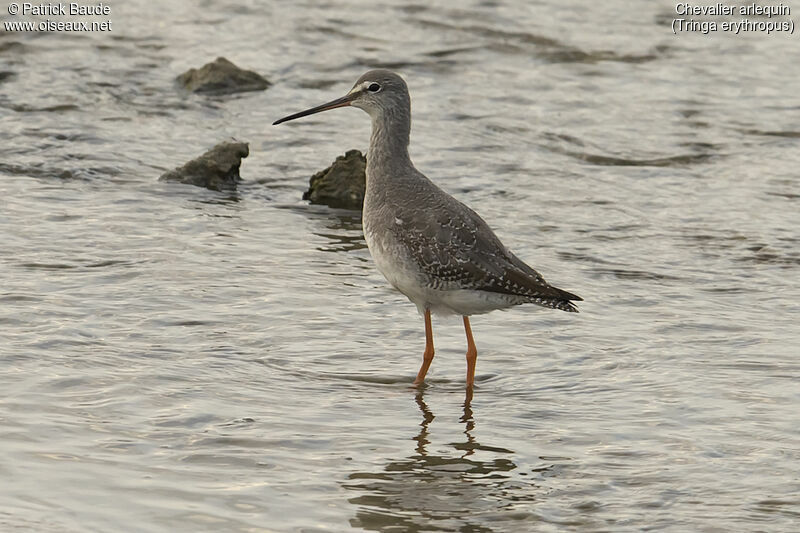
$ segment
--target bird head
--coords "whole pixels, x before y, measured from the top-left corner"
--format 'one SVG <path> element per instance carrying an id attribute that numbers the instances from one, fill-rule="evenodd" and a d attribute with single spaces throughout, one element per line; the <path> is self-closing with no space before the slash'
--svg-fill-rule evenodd
<path id="1" fill-rule="evenodd" d="M 342 97 L 329 102 L 282 118 L 274 122 L 273 126 L 292 120 L 336 108 L 348 106 L 360 108 L 373 117 L 398 110 L 409 110 L 408 88 L 404 80 L 394 72 L 383 69 L 376 69 L 367 72 L 360 77 L 349 92 Z"/>

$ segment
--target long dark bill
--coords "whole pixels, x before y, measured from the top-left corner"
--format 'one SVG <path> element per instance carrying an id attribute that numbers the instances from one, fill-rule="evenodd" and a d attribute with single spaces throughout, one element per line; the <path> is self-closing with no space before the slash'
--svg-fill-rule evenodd
<path id="1" fill-rule="evenodd" d="M 349 106 L 353 100 L 359 96 L 359 92 L 355 92 L 322 105 L 284 117 L 274 122 L 273 125 L 277 125 L 285 122 L 313 114 L 340 107 Z"/>

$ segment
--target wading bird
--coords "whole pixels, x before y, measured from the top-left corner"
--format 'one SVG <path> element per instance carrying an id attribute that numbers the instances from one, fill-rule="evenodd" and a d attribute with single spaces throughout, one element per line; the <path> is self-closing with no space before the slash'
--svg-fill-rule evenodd
<path id="1" fill-rule="evenodd" d="M 346 106 L 358 107 L 368 113 L 372 121 L 372 134 L 367 154 L 366 187 L 363 209 L 363 226 L 365 239 L 376 266 L 391 284 L 417 306 L 424 318 L 426 341 L 422 364 L 414 384 L 422 384 L 434 355 L 431 313 L 462 315 L 468 345 L 466 382 L 469 389 L 473 386 L 477 353 L 468 316 L 527 303 L 577 313 L 572 301 L 581 301 L 581 297 L 548 284 L 539 273 L 510 252 L 477 213 L 442 190 L 415 168 L 408 154 L 411 121 L 409 92 L 406 83 L 398 74 L 379 68 L 362 75 L 346 95 L 330 102 L 277 120 L 275 125 L 323 111 Z"/>

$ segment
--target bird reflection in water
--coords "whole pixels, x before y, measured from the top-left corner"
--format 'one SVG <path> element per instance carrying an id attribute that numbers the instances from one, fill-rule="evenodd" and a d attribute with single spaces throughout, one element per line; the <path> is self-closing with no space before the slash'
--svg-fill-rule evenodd
<path id="1" fill-rule="evenodd" d="M 534 486 L 530 483 L 522 483 L 507 474 L 518 467 L 509 458 L 514 452 L 508 449 L 481 445 L 474 434 L 476 426 L 471 407 L 472 391 L 468 389 L 460 422 L 464 424 L 465 439 L 461 442 L 451 443 L 454 453 L 429 450 L 432 423 L 435 416 L 424 400 L 424 386 L 414 397 L 422 415 L 419 432 L 412 438 L 416 443 L 413 454 L 406 458 L 388 462 L 381 472 L 357 472 L 349 475 L 344 487 L 360 494 L 348 500 L 359 508 L 351 522 L 352 526 L 374 531 L 429 531 L 433 530 L 487 532 L 493 531 L 492 525 L 500 518 L 497 513 L 506 512 L 534 499 Z M 477 456 L 489 456 L 488 460 L 479 460 Z"/>

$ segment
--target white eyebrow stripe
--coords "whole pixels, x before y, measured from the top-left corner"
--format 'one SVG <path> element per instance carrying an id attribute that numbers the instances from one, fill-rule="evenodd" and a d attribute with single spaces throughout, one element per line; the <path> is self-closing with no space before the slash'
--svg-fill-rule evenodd
<path id="1" fill-rule="evenodd" d="M 351 89 L 348 93 L 348 95 L 360 91 L 366 90 L 372 83 L 376 83 L 377 82 L 369 81 L 365 81 L 358 85 L 357 85 Z"/>

